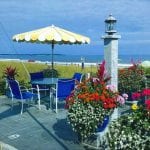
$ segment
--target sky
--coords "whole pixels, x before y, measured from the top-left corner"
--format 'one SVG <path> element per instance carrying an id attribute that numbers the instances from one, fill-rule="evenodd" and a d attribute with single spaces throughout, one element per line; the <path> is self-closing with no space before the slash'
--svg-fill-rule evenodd
<path id="1" fill-rule="evenodd" d="M 121 35 L 121 39 L 119 41 L 119 54 L 137 54 L 141 55 L 143 54 L 150 55 L 150 0 L 87 0 L 0 0 L 0 54 L 7 54 L 11 53 L 18 54 L 49 54 L 51 50 L 51 46 L 47 44 L 19 43 L 12 41 L 12 36 L 16 34 L 29 31 L 40 28 L 49 26 L 53 24 L 57 26 L 73 32 L 88 36 L 91 40 L 90 44 L 86 45 L 55 45 L 55 53 L 59 54 L 80 55 L 84 54 L 87 55 L 94 55 L 103 54 L 104 48 L 103 40 L 101 38 L 105 33 L 105 25 L 104 21 L 111 13 L 117 19 L 117 23 L 116 27 L 117 33 Z"/>

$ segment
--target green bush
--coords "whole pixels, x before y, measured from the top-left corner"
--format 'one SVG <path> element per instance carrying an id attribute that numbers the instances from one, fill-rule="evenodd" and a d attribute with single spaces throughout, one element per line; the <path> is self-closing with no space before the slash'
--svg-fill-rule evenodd
<path id="1" fill-rule="evenodd" d="M 6 83 L 4 79 L 1 79 L 0 82 L 0 95 L 4 95 L 5 93 L 6 87 Z"/>
<path id="2" fill-rule="evenodd" d="M 48 78 L 48 77 L 53 78 L 51 77 L 57 78 L 61 75 L 59 73 L 56 69 L 52 69 L 48 68 L 43 70 L 44 76 Z"/>
<path id="3" fill-rule="evenodd" d="M 125 93 L 135 92 L 141 90 L 145 87 L 145 83 L 143 82 L 145 82 L 144 77 L 145 73 L 144 75 L 144 69 L 138 64 L 132 64 L 134 65 L 128 68 L 122 69 L 119 70 L 118 79 L 119 77 L 118 88 L 120 93 L 122 93 L 127 92 Z"/>

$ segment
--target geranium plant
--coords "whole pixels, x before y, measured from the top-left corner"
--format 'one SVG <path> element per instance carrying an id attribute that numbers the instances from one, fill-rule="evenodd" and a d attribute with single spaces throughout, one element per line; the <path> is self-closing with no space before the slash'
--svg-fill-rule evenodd
<path id="1" fill-rule="evenodd" d="M 150 97 L 150 88 L 146 88 L 141 91 L 135 92 L 132 93 L 132 100 L 136 100 L 137 101 L 142 99 L 142 98 L 146 99 Z"/>
<path id="2" fill-rule="evenodd" d="M 100 66 L 97 73 L 97 77 L 92 78 L 92 76 L 90 79 L 86 80 L 79 84 L 78 85 L 75 90 L 68 98 L 66 102 L 66 105 L 68 109 L 68 119 L 74 131 L 78 134 L 79 140 L 82 140 L 88 137 L 96 131 L 98 125 L 103 122 L 104 117 L 106 116 L 110 116 L 112 114 L 114 107 L 115 109 L 118 105 L 119 101 L 117 101 L 118 93 L 114 90 L 112 86 L 108 86 L 106 82 L 110 80 L 110 78 L 107 74 L 105 68 L 105 61 L 103 61 L 103 62 Z"/>
<path id="3" fill-rule="evenodd" d="M 120 93 L 124 93 L 124 92 L 129 94 L 129 100 L 133 99 L 132 98 L 132 92 L 136 92 L 143 89 L 145 85 L 144 82 L 144 71 L 142 67 L 141 68 L 140 63 L 138 63 L 132 62 L 132 66 L 128 68 L 124 68 L 119 70 L 118 77 L 118 82 L 119 80 L 118 87 Z"/>
<path id="4" fill-rule="evenodd" d="M 132 100 L 140 100 L 141 98 L 141 92 L 136 92 L 132 93 Z"/>

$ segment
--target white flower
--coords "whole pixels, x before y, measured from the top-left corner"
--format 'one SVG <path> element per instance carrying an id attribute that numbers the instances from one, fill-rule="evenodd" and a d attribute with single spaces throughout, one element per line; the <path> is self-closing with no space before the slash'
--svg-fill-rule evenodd
<path id="1" fill-rule="evenodd" d="M 132 136 L 129 136 L 129 141 L 132 141 Z"/>

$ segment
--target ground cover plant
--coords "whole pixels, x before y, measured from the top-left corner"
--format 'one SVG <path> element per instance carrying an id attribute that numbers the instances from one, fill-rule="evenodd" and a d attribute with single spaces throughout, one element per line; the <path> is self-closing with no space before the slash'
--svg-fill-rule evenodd
<path id="1" fill-rule="evenodd" d="M 131 149 L 140 150 L 146 150 L 150 149 L 150 107 L 150 99 L 147 99 L 144 105 L 139 104 L 141 105 L 134 104 L 131 106 L 132 112 L 126 115 L 122 116 L 116 121 L 115 121 L 110 125 L 110 129 L 108 135 L 108 141 L 110 149 L 119 150 L 127 150 L 125 149 L 133 150 Z"/>

